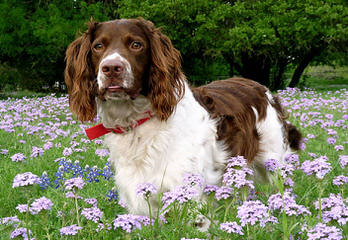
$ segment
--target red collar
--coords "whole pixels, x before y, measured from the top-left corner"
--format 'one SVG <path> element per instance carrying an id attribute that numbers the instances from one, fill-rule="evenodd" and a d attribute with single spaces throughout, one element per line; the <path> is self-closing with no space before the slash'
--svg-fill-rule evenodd
<path id="1" fill-rule="evenodd" d="M 102 123 L 87 129 L 85 129 L 85 131 L 89 139 L 92 140 L 99 137 L 112 132 L 116 134 L 121 134 L 125 132 L 127 132 L 139 126 L 147 121 L 153 117 L 151 111 L 146 111 L 148 112 L 144 112 L 149 115 L 148 116 L 144 118 L 137 120 L 136 123 L 126 127 L 116 126 L 113 129 L 109 128 L 105 128 Z"/>

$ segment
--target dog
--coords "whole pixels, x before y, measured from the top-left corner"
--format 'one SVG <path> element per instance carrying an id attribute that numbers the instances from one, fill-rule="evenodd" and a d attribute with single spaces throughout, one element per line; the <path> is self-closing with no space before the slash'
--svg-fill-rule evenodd
<path id="1" fill-rule="evenodd" d="M 160 192 L 169 191 L 182 184 L 183 175 L 189 173 L 198 174 L 203 177 L 205 184 L 219 185 L 228 159 L 233 156 L 243 155 L 248 161 L 248 165 L 257 172 L 260 179 L 266 176 L 264 164 L 266 160 L 271 158 L 283 161 L 286 154 L 299 149 L 301 134 L 295 127 L 286 121 L 286 115 L 277 97 L 272 95 L 267 88 L 251 80 L 239 78 L 215 81 L 207 85 L 196 87 L 190 87 L 181 68 L 181 59 L 179 51 L 173 47 L 171 40 L 149 21 L 138 19 L 123 19 L 98 23 L 94 22 L 89 23 L 88 30 L 69 45 L 66 52 L 65 80 L 68 88 L 70 108 L 81 121 L 92 121 L 99 114 L 102 123 L 87 131 L 88 136 L 92 139 L 105 134 L 105 143 L 110 150 L 112 164 L 115 170 L 115 180 L 120 200 L 127 203 L 129 212 L 134 214 L 148 215 L 148 206 L 144 199 L 136 195 L 137 185 L 145 182 L 154 184 Z M 150 201 L 156 205 L 156 196 Z"/>

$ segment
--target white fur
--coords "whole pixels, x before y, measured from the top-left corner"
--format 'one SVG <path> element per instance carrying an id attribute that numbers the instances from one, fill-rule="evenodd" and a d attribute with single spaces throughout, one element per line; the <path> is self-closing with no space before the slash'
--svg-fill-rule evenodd
<path id="1" fill-rule="evenodd" d="M 105 136 L 105 142 L 110 149 L 112 162 L 116 171 L 115 180 L 122 201 L 127 202 L 130 213 L 147 215 L 148 213 L 146 202 L 140 197 L 136 196 L 136 188 L 138 184 L 147 182 L 152 183 L 161 191 L 166 191 L 171 190 L 182 183 L 182 178 L 185 173 L 192 173 L 201 174 L 204 178 L 206 184 L 219 184 L 222 174 L 224 164 L 228 157 L 228 153 L 223 150 L 222 144 L 216 141 L 216 122 L 210 119 L 208 112 L 195 100 L 189 87 L 185 85 L 185 95 L 178 104 L 175 111 L 167 121 L 160 121 L 155 117 L 129 132 L 122 134 L 115 134 L 111 133 Z M 113 112 L 125 103 L 115 101 L 111 103 L 103 102 L 98 102 L 99 113 L 101 114 L 103 124 L 109 125 L 111 123 L 103 119 L 112 119 L 114 114 L 122 114 L 128 118 L 137 119 L 142 118 L 142 114 L 149 109 L 149 102 L 144 98 L 138 100 L 142 103 L 137 106 L 130 102 L 128 106 L 117 113 Z M 108 107 L 112 105 L 115 107 Z"/>
<path id="2" fill-rule="evenodd" d="M 125 71 L 123 73 L 122 72 L 124 81 L 122 83 L 122 87 L 127 88 L 129 88 L 133 86 L 134 82 L 134 78 L 130 63 L 129 62 L 126 58 L 122 57 L 118 52 L 114 52 L 103 58 L 99 65 L 99 69 L 97 78 L 97 82 L 99 87 L 99 89 L 106 87 L 104 85 L 105 77 L 104 73 L 102 71 L 102 64 L 107 60 L 114 59 L 119 61 L 123 63 L 125 67 Z"/>

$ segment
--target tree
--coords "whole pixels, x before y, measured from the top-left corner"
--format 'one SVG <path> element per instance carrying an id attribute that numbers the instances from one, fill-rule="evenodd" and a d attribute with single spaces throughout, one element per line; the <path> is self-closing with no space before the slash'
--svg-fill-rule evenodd
<path id="1" fill-rule="evenodd" d="M 314 58 L 319 56 L 326 49 L 341 46 L 340 51 L 346 51 L 348 30 L 347 17 L 348 11 L 346 2 L 342 0 L 307 0 L 301 1 L 297 0 L 229 1 L 189 0 L 173 1 L 160 0 L 156 1 L 146 0 L 142 2 L 128 0 L 116 2 L 120 5 L 119 12 L 121 17 L 131 17 L 142 16 L 153 21 L 163 28 L 186 58 L 201 58 L 205 56 L 223 57 L 228 64 L 230 74 L 239 74 L 245 77 L 254 79 L 265 85 L 270 86 L 273 90 L 284 86 L 284 73 L 290 64 L 296 66 L 293 77 L 292 84 L 296 84 L 304 69 Z"/>

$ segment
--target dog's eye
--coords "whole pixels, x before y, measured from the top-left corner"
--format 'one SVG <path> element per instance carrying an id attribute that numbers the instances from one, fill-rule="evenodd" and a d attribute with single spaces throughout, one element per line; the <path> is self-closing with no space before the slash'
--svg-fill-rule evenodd
<path id="1" fill-rule="evenodd" d="M 138 50 L 142 48 L 142 43 L 138 41 L 133 41 L 131 44 L 131 48 L 135 50 Z"/>
<path id="2" fill-rule="evenodd" d="M 94 49 L 97 50 L 101 50 L 103 48 L 103 44 L 99 43 L 98 43 L 94 45 Z"/>

